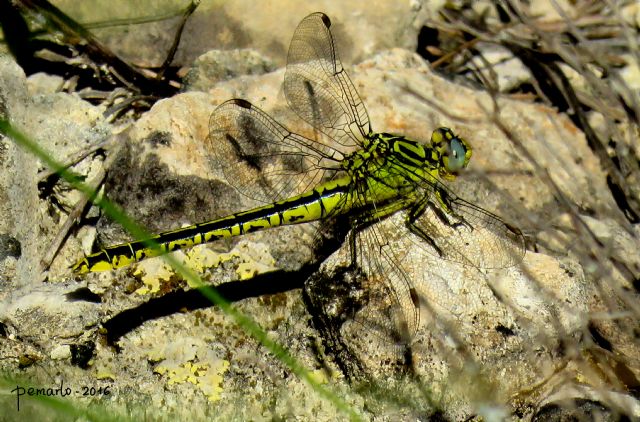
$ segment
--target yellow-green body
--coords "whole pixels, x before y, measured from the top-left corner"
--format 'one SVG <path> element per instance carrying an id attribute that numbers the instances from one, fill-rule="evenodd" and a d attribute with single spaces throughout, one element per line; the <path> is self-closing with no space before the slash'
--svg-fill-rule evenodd
<path id="1" fill-rule="evenodd" d="M 397 211 L 416 207 L 425 194 L 425 184 L 434 186 L 433 190 L 445 211 L 448 207 L 438 196 L 437 179 L 454 179 L 457 172 L 468 165 L 472 150 L 464 140 L 454 135 L 449 129 L 439 128 L 434 132 L 429 146 L 398 136 L 382 133 L 371 133 L 363 143 L 364 148 L 349 155 L 340 164 L 345 176 L 321 184 L 313 189 L 291 198 L 203 223 L 159 234 L 147 240 L 121 244 L 103 249 L 80 260 L 73 268 L 77 273 L 83 273 L 116 269 L 147 258 L 217 240 L 278 226 L 304 223 L 347 214 L 360 222 L 383 218 Z M 149 240 L 157 243 L 158 247 L 149 247 Z"/>

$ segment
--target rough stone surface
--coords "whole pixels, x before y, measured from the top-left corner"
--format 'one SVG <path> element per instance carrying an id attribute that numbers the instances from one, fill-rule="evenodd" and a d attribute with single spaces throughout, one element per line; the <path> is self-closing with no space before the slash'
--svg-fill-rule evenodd
<path id="1" fill-rule="evenodd" d="M 624 391 L 639 387 L 640 368 L 636 317 L 638 289 L 629 283 L 624 268 L 638 269 L 639 231 L 624 225 L 607 185 L 605 175 L 583 136 L 566 117 L 547 107 L 502 97 L 497 98 L 503 131 L 492 121 L 492 99 L 487 93 L 453 83 L 433 73 L 417 54 L 395 46 L 414 47 L 398 41 L 410 31 L 416 8 L 401 15 L 390 14 L 391 2 L 383 2 L 369 14 L 338 12 L 331 3 L 324 6 L 345 39 L 345 57 L 356 58 L 358 65 L 346 67 L 368 110 L 374 130 L 401 134 L 426 142 L 435 126 L 449 126 L 471 143 L 474 155 L 468 170 L 451 186 L 460 196 L 503 217 L 525 233 L 529 246 L 522 264 L 507 269 L 483 270 L 443 261 L 416 244 L 404 230 L 402 212 L 367 230 L 393 246 L 422 303 L 416 335 L 404 342 L 390 340 L 358 316 L 376 316 L 377 310 L 361 300 L 369 287 L 381 286 L 379 275 L 351 272 L 347 241 L 317 267 L 316 243 L 321 224 L 310 224 L 259 232 L 173 254 L 232 299 L 237 309 L 255 320 L 271 339 L 286 347 L 320 386 L 329 388 L 367 420 L 422 420 L 435 416 L 461 421 L 477 415 L 491 421 L 506 417 L 545 420 L 568 411 L 567 400 L 576 404 L 572 415 L 616 415 L 616 410 L 639 418 L 638 400 Z M 4 138 L 0 144 L 0 339 L 0 368 L 12 378 L 2 389 L 19 385 L 89 387 L 102 390 L 88 398 L 76 393 L 70 397 L 77 406 L 153 420 L 271 420 L 276 419 L 327 420 L 346 419 L 345 415 L 200 294 L 159 257 L 130 268 L 75 278 L 67 268 L 95 243 L 107 245 L 130 239 L 118 225 L 101 216 L 96 230 L 81 229 L 69 236 L 43 283 L 38 262 L 66 215 L 50 199 L 38 197 L 37 161 Z M 200 75 L 214 75 L 215 82 L 199 78 L 193 90 L 159 102 L 121 136 L 104 190 L 125 212 L 153 232 L 209 220 L 258 205 L 232 188 L 211 160 L 205 142 L 210 112 L 228 98 L 246 98 L 296 132 L 312 138 L 317 134 L 288 110 L 282 90 L 284 68 L 261 74 L 271 68 L 258 59 L 256 67 L 230 61 L 222 72 L 202 59 Z M 76 150 L 104 139 L 112 129 L 101 118 L 101 110 L 71 95 L 52 92 L 52 81 L 31 80 L 30 92 L 23 74 L 8 57 L 0 57 L 0 111 L 60 160 Z M 242 12 L 243 2 L 226 2 L 215 22 L 245 20 L 243 29 L 216 31 L 217 37 L 229 36 L 233 47 L 269 48 L 274 62 L 282 66 L 291 32 L 309 6 L 294 1 L 282 20 L 264 18 L 283 14 L 271 4 L 259 4 L 251 17 Z M 16 414 L 14 395 L 0 395 L 1 407 L 20 417 L 39 417 L 37 400 L 24 398 L 25 413 Z M 54 192 L 57 204 L 73 204 L 78 195 L 67 188 Z M 102 158 L 83 161 L 76 170 L 91 175 Z M 375 18 L 392 16 L 382 28 Z M 253 35 L 274 32 L 273 38 Z"/>

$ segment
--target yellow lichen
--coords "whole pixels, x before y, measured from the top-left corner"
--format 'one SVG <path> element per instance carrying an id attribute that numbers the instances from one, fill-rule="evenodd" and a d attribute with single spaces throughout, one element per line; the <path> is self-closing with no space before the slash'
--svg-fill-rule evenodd
<path id="1" fill-rule="evenodd" d="M 219 401 L 222 388 L 223 376 L 229 366 L 229 362 L 219 358 L 213 353 L 202 339 L 192 338 L 184 338 L 179 341 L 173 342 L 151 350 L 147 353 L 150 361 L 160 362 L 153 371 L 164 376 L 168 385 L 191 383 L 204 393 L 210 401 Z"/>
<path id="2" fill-rule="evenodd" d="M 186 253 L 185 261 L 185 265 L 192 270 L 198 273 L 201 273 L 205 270 L 211 268 L 215 268 L 219 266 L 223 263 L 231 260 L 239 256 L 238 252 L 234 250 L 224 253 L 215 252 L 204 245 L 193 248 Z"/>
<path id="3" fill-rule="evenodd" d="M 134 275 L 139 278 L 144 284 L 144 286 L 139 288 L 135 291 L 137 294 L 144 295 L 156 293 L 160 291 L 161 283 L 163 281 L 169 281 L 174 272 L 170 265 L 160 258 L 154 258 L 139 263 L 136 268 Z"/>
<path id="4" fill-rule="evenodd" d="M 252 243 L 245 241 L 240 241 L 234 250 L 237 250 L 239 255 L 243 260 L 238 266 L 236 272 L 240 280 L 247 280 L 259 274 L 275 270 L 275 260 L 270 254 L 266 245 L 261 243 Z"/>
<path id="5" fill-rule="evenodd" d="M 110 380 L 114 380 L 116 379 L 116 375 L 112 372 L 108 370 L 104 369 L 105 370 L 99 370 L 96 374 L 96 379 L 100 380 L 104 380 L 108 379 Z"/>
<path id="6" fill-rule="evenodd" d="M 209 368 L 199 379 L 199 383 L 197 384 L 201 391 L 208 397 L 209 401 L 214 402 L 220 399 L 220 395 L 223 391 L 222 384 L 224 374 L 229 367 L 229 362 L 225 360 L 218 360 L 216 365 Z"/>
<path id="7" fill-rule="evenodd" d="M 187 267 L 197 273 L 201 273 L 208 269 L 218 267 L 225 262 L 235 260 L 239 261 L 236 271 L 239 280 L 247 280 L 259 274 L 275 270 L 275 259 L 270 255 L 267 245 L 260 243 L 254 243 L 244 240 L 239 242 L 231 251 L 222 253 L 213 251 L 206 245 L 200 245 L 190 249 L 184 253 L 180 251 L 175 253 L 175 257 L 182 260 Z M 160 257 L 140 262 L 134 273 L 145 285 L 136 290 L 137 294 L 144 295 L 160 292 L 163 281 L 168 281 L 176 274 L 174 269 Z M 188 287 L 199 287 L 190 285 Z"/>

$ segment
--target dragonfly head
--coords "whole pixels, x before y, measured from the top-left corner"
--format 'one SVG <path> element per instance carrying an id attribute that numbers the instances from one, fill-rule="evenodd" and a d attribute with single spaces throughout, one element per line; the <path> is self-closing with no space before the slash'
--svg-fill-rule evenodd
<path id="1" fill-rule="evenodd" d="M 472 154 L 472 150 L 469 144 L 463 138 L 456 136 L 449 128 L 441 127 L 433 131 L 431 139 L 431 143 L 439 160 L 439 176 L 447 180 L 453 180 L 468 164 Z"/>

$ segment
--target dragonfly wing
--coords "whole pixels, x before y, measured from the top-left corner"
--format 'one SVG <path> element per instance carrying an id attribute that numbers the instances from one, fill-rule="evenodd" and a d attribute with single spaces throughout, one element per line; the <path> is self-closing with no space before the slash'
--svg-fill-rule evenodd
<path id="1" fill-rule="evenodd" d="M 456 196 L 441 183 L 437 182 L 434 186 L 430 186 L 425 193 L 429 195 L 428 204 L 424 211 L 413 223 L 420 234 L 426 235 L 427 239 L 416 238 L 416 242 L 425 247 L 431 246 L 439 256 L 445 259 L 479 268 L 507 268 L 518 264 L 522 259 L 525 253 L 525 242 L 524 237 L 520 230 L 504 222 L 497 216 Z"/>
<path id="2" fill-rule="evenodd" d="M 305 121 L 342 145 L 347 146 L 359 146 L 366 135 L 370 133 L 371 129 L 367 111 L 354 86 L 344 69 L 338 55 L 330 29 L 331 22 L 324 13 L 313 13 L 305 18 L 296 29 L 290 45 L 284 83 L 284 92 L 290 107 Z"/>
<path id="3" fill-rule="evenodd" d="M 409 250 L 398 246 L 405 236 L 406 230 L 387 230 L 388 226 L 381 222 L 379 216 L 387 216 L 404 207 L 399 203 L 385 203 L 376 199 L 372 183 L 376 183 L 371 179 L 361 179 L 359 183 L 354 184 L 351 196 L 354 201 L 353 207 L 360 213 L 354 216 L 354 231 L 351 243 L 352 253 L 356 266 L 365 273 L 366 306 L 356 316 L 356 321 L 379 337 L 391 342 L 398 347 L 409 343 L 418 329 L 420 320 L 420 301 L 412 279 L 407 273 L 402 264 Z"/>
<path id="4" fill-rule="evenodd" d="M 252 199 L 266 203 L 288 198 L 311 188 L 327 177 L 327 173 L 338 166 L 333 156 L 337 153 L 324 145 L 289 131 L 259 108 L 244 100 L 232 99 L 221 104 L 211 115 L 209 125 L 209 135 L 206 140 L 207 151 L 215 158 L 214 168 L 221 170 L 228 182 L 242 194 Z"/>
<path id="5" fill-rule="evenodd" d="M 418 294 L 409 276 L 402 267 L 405 252 L 398 248 L 392 234 L 382 233 L 378 224 L 374 224 L 357 233 L 355 245 L 358 265 L 367 276 L 367 306 L 356 317 L 356 321 L 379 336 L 399 346 L 410 342 L 419 327 L 420 317 L 420 308 Z"/>

